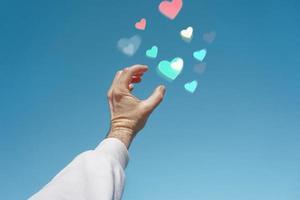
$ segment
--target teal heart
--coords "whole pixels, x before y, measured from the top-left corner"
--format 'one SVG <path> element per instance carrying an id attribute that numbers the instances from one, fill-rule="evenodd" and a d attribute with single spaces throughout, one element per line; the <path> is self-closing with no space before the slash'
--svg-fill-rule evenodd
<path id="1" fill-rule="evenodd" d="M 158 53 L 158 47 L 157 46 L 153 46 L 152 48 L 147 50 L 146 52 L 146 56 L 150 58 L 156 58 Z"/>
<path id="2" fill-rule="evenodd" d="M 158 65 L 157 70 L 159 75 L 168 80 L 171 81 L 175 80 L 180 73 L 181 73 L 183 65 L 183 60 L 180 58 L 175 58 L 170 62 L 166 60 L 161 61 Z M 176 66 L 176 62 L 177 64 L 180 59 L 182 61 L 182 65 L 180 66 Z M 172 66 L 173 63 L 173 68 Z"/>
<path id="3" fill-rule="evenodd" d="M 191 93 L 194 93 L 198 85 L 198 83 L 195 79 L 194 81 L 187 83 L 184 85 L 185 90 L 186 90 Z"/>
<path id="4" fill-rule="evenodd" d="M 207 50 L 205 49 L 203 49 L 199 51 L 195 51 L 193 54 L 194 58 L 202 62 L 206 56 L 207 52 Z"/>

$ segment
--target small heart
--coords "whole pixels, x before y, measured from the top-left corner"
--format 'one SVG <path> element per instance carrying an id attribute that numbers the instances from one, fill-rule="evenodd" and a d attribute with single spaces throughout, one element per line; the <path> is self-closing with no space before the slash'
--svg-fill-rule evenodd
<path id="1" fill-rule="evenodd" d="M 207 66 L 206 63 L 198 63 L 200 64 L 196 64 L 194 67 L 194 71 L 199 74 L 201 75 L 202 74 L 205 72 Z"/>
<path id="2" fill-rule="evenodd" d="M 185 90 L 191 93 L 194 93 L 198 85 L 198 83 L 195 79 L 194 81 L 186 83 L 184 86 Z"/>
<path id="3" fill-rule="evenodd" d="M 159 11 L 164 15 L 170 19 L 172 20 L 176 18 L 181 9 L 183 4 L 182 0 L 178 0 L 168 1 L 164 0 L 166 1 L 162 1 L 159 6 Z"/>
<path id="4" fill-rule="evenodd" d="M 181 72 L 181 71 L 183 67 L 184 63 L 183 59 L 179 58 L 176 58 L 172 60 L 171 65 L 172 69 L 174 69 L 176 71 Z"/>
<path id="5" fill-rule="evenodd" d="M 191 26 L 187 28 L 182 30 L 180 33 L 182 37 L 185 41 L 189 41 L 188 42 L 192 40 L 193 34 L 193 26 L 192 28 Z"/>
<path id="6" fill-rule="evenodd" d="M 141 43 L 141 38 L 137 35 L 134 36 L 130 38 L 121 38 L 118 42 L 118 47 L 121 52 L 128 56 L 133 56 L 138 49 Z"/>
<path id="7" fill-rule="evenodd" d="M 156 58 L 158 54 L 158 47 L 157 46 L 153 46 L 152 48 L 147 50 L 146 52 L 146 56 L 150 58 Z"/>
<path id="8" fill-rule="evenodd" d="M 195 51 L 193 54 L 193 57 L 198 60 L 202 62 L 206 56 L 207 52 L 207 50 L 205 49 L 203 49 L 199 51 Z"/>
<path id="9" fill-rule="evenodd" d="M 141 30 L 145 30 L 146 26 L 147 23 L 145 18 L 142 18 L 139 22 L 135 23 L 135 28 Z"/>
<path id="10" fill-rule="evenodd" d="M 133 55 L 135 51 L 134 45 L 132 44 L 128 44 L 128 46 L 124 47 L 123 52 L 128 55 Z"/>
<path id="11" fill-rule="evenodd" d="M 172 81 L 176 79 L 181 72 L 183 68 L 183 60 L 180 58 L 174 58 L 171 62 L 166 60 L 161 61 L 158 66 L 157 70 L 159 75 L 160 75 L 164 78 L 170 81 Z"/>
<path id="12" fill-rule="evenodd" d="M 208 43 L 211 43 L 215 40 L 216 36 L 216 32 L 214 31 L 210 31 L 212 32 L 204 33 L 203 36 L 203 40 Z"/>

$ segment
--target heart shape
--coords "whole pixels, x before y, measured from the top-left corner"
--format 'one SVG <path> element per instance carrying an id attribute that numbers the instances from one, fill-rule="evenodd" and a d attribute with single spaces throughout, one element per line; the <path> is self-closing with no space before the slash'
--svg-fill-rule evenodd
<path id="1" fill-rule="evenodd" d="M 184 63 L 183 59 L 182 59 L 178 57 L 179 58 L 174 58 L 171 62 L 171 68 L 175 70 L 176 71 L 181 72 L 183 67 Z"/>
<path id="2" fill-rule="evenodd" d="M 162 1 L 159 6 L 159 11 L 164 15 L 170 19 L 172 20 L 176 18 L 181 9 L 183 4 L 182 0 L 174 0 L 172 1 Z"/>
<path id="3" fill-rule="evenodd" d="M 191 41 L 191 40 L 193 36 L 193 26 L 192 28 L 191 26 L 187 28 L 182 30 L 180 33 L 183 39 L 187 41 Z"/>
<path id="4" fill-rule="evenodd" d="M 139 22 L 135 23 L 135 28 L 141 30 L 145 30 L 146 26 L 147 23 L 145 18 L 142 18 Z"/>
<path id="5" fill-rule="evenodd" d="M 124 53 L 124 54 L 129 56 L 133 56 L 138 49 L 141 43 L 141 38 L 137 35 L 134 36 L 130 38 L 123 38 L 118 41 L 118 47 L 120 51 Z"/>
<path id="6" fill-rule="evenodd" d="M 166 60 L 161 61 L 158 66 L 157 68 L 158 74 L 162 76 L 164 78 L 170 81 L 172 81 L 176 79 L 181 72 L 183 68 L 183 65 L 184 63 L 182 59 L 178 57 L 179 58 L 175 58 L 170 62 Z"/>
<path id="7" fill-rule="evenodd" d="M 198 83 L 195 79 L 194 81 L 186 83 L 184 86 L 185 90 L 191 93 L 194 93 L 198 85 Z"/>
<path id="8" fill-rule="evenodd" d="M 206 56 L 207 52 L 207 50 L 205 49 L 201 49 L 203 50 L 196 51 L 193 53 L 193 57 L 198 60 L 202 62 Z"/>
<path id="9" fill-rule="evenodd" d="M 123 52 L 128 55 L 133 55 L 135 50 L 135 48 L 133 44 L 127 44 L 129 45 L 123 48 Z"/>
<path id="10" fill-rule="evenodd" d="M 212 32 L 204 33 L 203 36 L 203 40 L 208 43 L 211 43 L 215 40 L 216 36 L 216 32 L 214 31 L 210 31 Z"/>
<path id="11" fill-rule="evenodd" d="M 202 63 L 204 62 L 200 63 L 199 63 L 194 66 L 194 71 L 199 74 L 203 74 L 205 71 L 207 66 L 206 63 Z"/>
<path id="12" fill-rule="evenodd" d="M 147 50 L 146 52 L 146 56 L 150 58 L 156 58 L 158 54 L 158 47 L 157 46 L 153 46 L 152 48 Z"/>

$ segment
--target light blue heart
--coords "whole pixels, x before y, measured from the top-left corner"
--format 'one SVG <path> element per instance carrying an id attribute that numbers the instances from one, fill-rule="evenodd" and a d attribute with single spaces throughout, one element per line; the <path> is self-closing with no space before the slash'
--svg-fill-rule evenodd
<path id="1" fill-rule="evenodd" d="M 193 54 L 193 57 L 198 60 L 202 62 L 206 56 L 207 52 L 207 50 L 205 49 L 203 49 L 199 51 L 195 51 Z"/>
<path id="2" fill-rule="evenodd" d="M 173 59 L 171 62 L 170 62 L 166 60 L 161 61 L 158 66 L 157 69 L 158 74 L 164 78 L 170 81 L 172 81 L 176 79 L 177 77 L 181 72 L 181 71 L 174 70 L 171 66 L 172 61 L 173 62 L 176 62 L 178 58 Z"/>
<path id="3" fill-rule="evenodd" d="M 186 90 L 191 93 L 194 93 L 198 85 L 198 83 L 195 79 L 194 81 L 187 83 L 184 85 L 185 90 Z"/>
<path id="4" fill-rule="evenodd" d="M 146 52 L 146 56 L 150 58 L 156 58 L 158 54 L 158 47 L 157 46 L 153 46 L 152 48 L 147 50 Z"/>
<path id="5" fill-rule="evenodd" d="M 141 43 L 141 39 L 140 36 L 136 35 L 130 38 L 121 38 L 118 42 L 118 46 L 119 50 L 125 54 L 125 55 L 129 56 L 133 56 L 135 54 L 139 47 Z"/>

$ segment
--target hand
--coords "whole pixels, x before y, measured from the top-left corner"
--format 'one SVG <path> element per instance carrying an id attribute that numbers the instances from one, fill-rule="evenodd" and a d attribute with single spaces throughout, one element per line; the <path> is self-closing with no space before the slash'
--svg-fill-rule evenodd
<path id="1" fill-rule="evenodd" d="M 145 100 L 141 100 L 131 94 L 132 89 L 133 91 L 134 85 L 132 84 L 141 82 L 143 74 L 148 70 L 148 67 L 144 65 L 135 65 L 118 72 L 116 74 L 111 87 L 108 92 L 108 99 L 110 108 L 111 116 L 111 128 L 109 133 L 107 137 L 115 137 L 119 139 L 129 148 L 131 142 L 137 133 L 144 127 L 147 120 L 152 111 L 157 107 L 162 100 L 165 92 L 165 86 L 159 86 L 155 89 L 153 93 L 149 98 Z"/>

